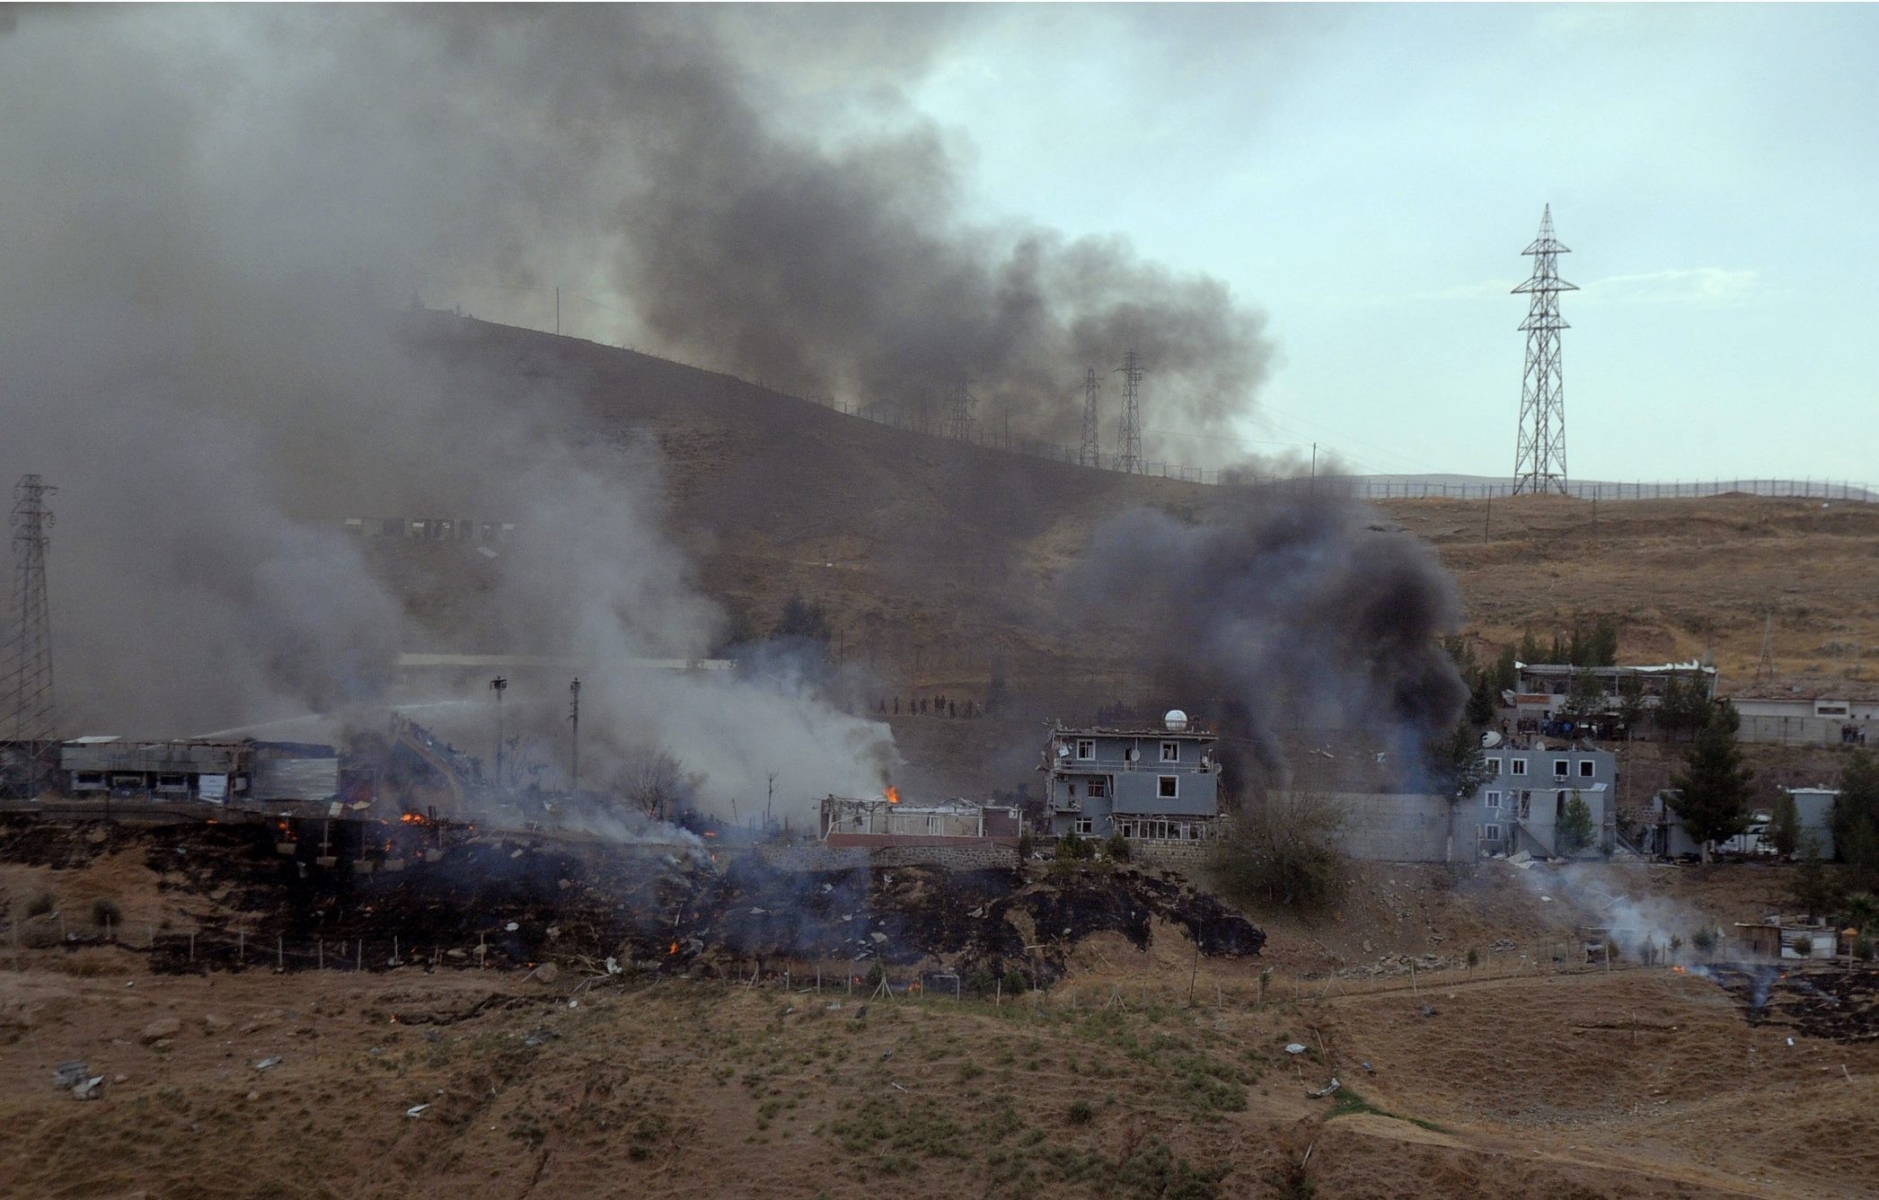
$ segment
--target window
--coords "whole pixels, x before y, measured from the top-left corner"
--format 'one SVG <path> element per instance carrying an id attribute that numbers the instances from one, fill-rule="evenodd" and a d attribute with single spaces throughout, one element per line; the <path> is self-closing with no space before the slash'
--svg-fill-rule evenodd
<path id="1" fill-rule="evenodd" d="M 1497 809 L 1501 807 L 1502 793 L 1499 791 L 1495 791 L 1491 790 L 1486 792 L 1485 799 L 1486 808 Z"/>
<path id="2" fill-rule="evenodd" d="M 75 776 L 75 787 L 93 789 L 105 787 L 105 778 L 102 772 L 77 772 Z"/>
<path id="3" fill-rule="evenodd" d="M 1553 760 L 1553 774 L 1555 778 L 1566 778 L 1569 773 L 1569 764 L 1568 760 Z"/>
<path id="4" fill-rule="evenodd" d="M 1080 760 L 1093 760 L 1095 756 L 1095 743 L 1093 739 L 1081 739 L 1076 742 L 1076 758 Z"/>
<path id="5" fill-rule="evenodd" d="M 1515 776 L 1523 776 L 1527 774 L 1527 763 L 1525 759 L 1516 758 L 1510 760 L 1511 774 Z"/>
<path id="6" fill-rule="evenodd" d="M 1485 760 L 1488 772 L 1490 776 L 1497 777 L 1502 774 L 1502 760 L 1497 757 L 1490 757 Z"/>
<path id="7" fill-rule="evenodd" d="M 1489 823 L 1481 825 L 1481 836 L 1484 841 L 1493 842 L 1499 842 L 1502 838 L 1502 827 L 1498 824 Z"/>
<path id="8" fill-rule="evenodd" d="M 1118 826 L 1118 830 L 1121 836 L 1127 839 L 1134 838 L 1136 835 L 1134 822 L 1121 822 Z"/>
<path id="9" fill-rule="evenodd" d="M 1174 776 L 1158 776 L 1158 798 L 1165 799 L 1173 799 L 1178 797 L 1178 779 Z"/>
<path id="10" fill-rule="evenodd" d="M 1171 741 L 1165 741 L 1160 744 L 1160 762 L 1165 763 L 1176 763 L 1180 761 L 1180 743 Z"/>
<path id="11" fill-rule="evenodd" d="M 1093 833 L 1094 824 L 1092 818 L 1085 817 L 1079 818 L 1074 822 L 1074 829 L 1077 834 L 1082 835 L 1089 835 Z"/>
<path id="12" fill-rule="evenodd" d="M 1107 796 L 1107 779 L 1093 778 L 1088 781 L 1087 788 L 1087 795 L 1093 798 L 1102 798 Z"/>
<path id="13" fill-rule="evenodd" d="M 1580 761 L 1579 768 L 1579 773 L 1581 777 L 1591 778 L 1595 772 L 1595 765 L 1593 760 L 1588 759 Z"/>

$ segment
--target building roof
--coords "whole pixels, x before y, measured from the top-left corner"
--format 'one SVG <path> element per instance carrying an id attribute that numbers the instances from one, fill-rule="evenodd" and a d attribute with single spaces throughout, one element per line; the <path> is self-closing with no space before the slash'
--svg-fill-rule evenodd
<path id="1" fill-rule="evenodd" d="M 1694 660 L 1686 663 L 1644 664 L 1623 664 L 1586 668 L 1579 667 L 1572 664 L 1531 664 L 1516 661 L 1516 670 L 1533 672 L 1539 674 L 1559 674 L 1568 675 L 1584 670 L 1644 674 L 1663 674 L 1685 672 L 1716 674 L 1716 668 Z"/>
<path id="2" fill-rule="evenodd" d="M 1727 695 L 1733 699 L 1812 701 L 1816 700 L 1879 701 L 1879 683 L 1835 677 L 1803 676 L 1790 676 L 1774 680 L 1751 681 L 1731 690 Z"/>

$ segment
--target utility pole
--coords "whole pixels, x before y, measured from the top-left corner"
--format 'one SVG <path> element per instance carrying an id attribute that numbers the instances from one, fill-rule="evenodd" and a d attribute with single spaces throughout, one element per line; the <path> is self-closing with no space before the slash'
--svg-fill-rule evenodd
<path id="1" fill-rule="evenodd" d="M 6 781 L 10 788 L 22 787 L 27 798 L 38 794 L 43 750 L 57 739 L 46 557 L 54 516 L 45 506 L 45 497 L 57 491 L 36 474 L 26 474 L 16 485 L 10 523 L 14 531 L 11 618 L 0 696 L 6 707 L 0 726 L 27 757 L 16 777 Z"/>
<path id="2" fill-rule="evenodd" d="M 1531 295 L 1529 315 L 1518 327 L 1528 333 L 1514 475 L 1514 494 L 1567 493 L 1567 468 L 1564 436 L 1563 377 L 1560 331 L 1570 327 L 1559 314 L 1559 293 L 1578 289 L 1558 276 L 1558 256 L 1571 251 L 1555 238 L 1549 203 L 1545 209 L 1537 238 L 1521 253 L 1534 259 L 1532 276 L 1512 292 Z"/>
<path id="3" fill-rule="evenodd" d="M 1765 615 L 1764 634 L 1754 678 L 1754 682 L 1773 681 L 1776 677 L 1777 671 L 1772 652 L 1773 628 L 1773 614 L 1771 608 Z"/>
<path id="4" fill-rule="evenodd" d="M 555 288 L 555 332 L 558 337 L 561 332 L 561 289 L 557 285 Z"/>
<path id="5" fill-rule="evenodd" d="M 1125 473 L 1141 473 L 1143 469 L 1140 440 L 1139 384 L 1144 372 L 1135 349 L 1130 349 L 1125 356 L 1125 363 L 1116 371 L 1125 377 L 1125 404 L 1118 459 L 1118 469 Z"/>
<path id="6" fill-rule="evenodd" d="M 581 683 L 577 676 L 570 685 L 571 707 L 570 711 L 572 763 L 570 795 L 578 793 L 579 755 L 579 743 L 578 739 Z"/>
<path id="7" fill-rule="evenodd" d="M 1100 466 L 1099 437 L 1099 404 L 1100 382 L 1093 367 L 1088 367 L 1084 385 L 1085 399 L 1081 441 L 1078 460 L 1080 465 L 1092 467 Z"/>
<path id="8" fill-rule="evenodd" d="M 503 693 L 509 684 L 506 677 L 498 676 L 491 680 L 489 685 L 496 695 L 496 719 L 497 729 L 495 759 L 495 781 L 498 788 L 502 787 L 503 773 L 503 727 L 502 704 Z"/>

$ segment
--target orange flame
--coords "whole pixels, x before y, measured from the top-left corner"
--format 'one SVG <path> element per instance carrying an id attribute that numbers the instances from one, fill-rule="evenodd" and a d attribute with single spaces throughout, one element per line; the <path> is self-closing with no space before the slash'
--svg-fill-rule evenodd
<path id="1" fill-rule="evenodd" d="M 680 948 L 679 944 L 675 941 L 670 944 L 668 953 L 671 955 L 678 955 Z"/>
<path id="2" fill-rule="evenodd" d="M 1687 974 L 1686 968 L 1680 965 L 1672 966 L 1672 972 L 1679 974 Z"/>
<path id="3" fill-rule="evenodd" d="M 897 788 L 890 784 L 885 788 L 885 797 L 889 804 L 896 804 L 900 803 L 900 797 Z"/>

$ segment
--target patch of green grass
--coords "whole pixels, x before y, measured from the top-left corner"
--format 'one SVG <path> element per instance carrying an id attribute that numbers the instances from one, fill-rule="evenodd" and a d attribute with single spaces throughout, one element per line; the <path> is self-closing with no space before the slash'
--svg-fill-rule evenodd
<path id="1" fill-rule="evenodd" d="M 1444 1133 L 1449 1132 L 1434 1123 L 1418 1118 L 1402 1116 L 1382 1109 L 1372 1104 L 1346 1085 L 1336 1093 L 1334 1104 L 1326 1119 L 1362 1114 L 1375 1115 L 1389 1119 L 1401 1120 L 1433 1132 Z"/>

